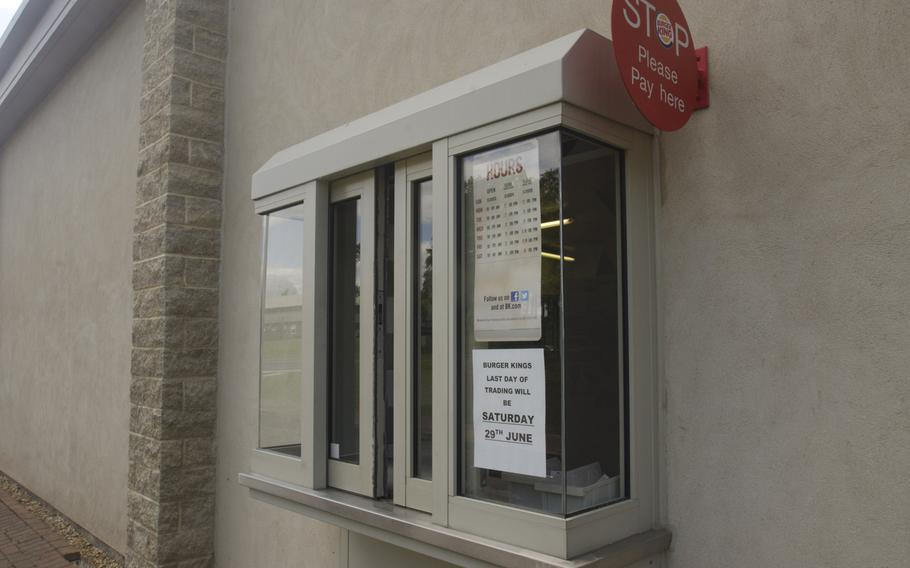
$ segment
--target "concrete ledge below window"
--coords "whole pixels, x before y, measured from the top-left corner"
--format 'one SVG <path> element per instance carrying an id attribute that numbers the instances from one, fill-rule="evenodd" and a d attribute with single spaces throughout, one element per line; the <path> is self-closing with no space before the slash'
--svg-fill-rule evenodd
<path id="1" fill-rule="evenodd" d="M 298 512 L 361 534 L 449 562 L 464 564 L 466 560 L 475 565 L 479 562 L 497 566 L 515 567 L 606 568 L 621 568 L 652 557 L 666 551 L 671 541 L 671 533 L 663 529 L 654 529 L 628 538 L 570 560 L 550 556 L 433 524 L 430 515 L 402 507 L 333 489 L 312 490 L 259 475 L 242 473 L 238 476 L 240 484 L 249 488 L 253 497 Z"/>

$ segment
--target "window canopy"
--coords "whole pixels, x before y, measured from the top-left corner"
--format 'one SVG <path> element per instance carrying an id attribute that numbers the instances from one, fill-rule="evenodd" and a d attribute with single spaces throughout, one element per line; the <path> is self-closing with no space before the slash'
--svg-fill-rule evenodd
<path id="1" fill-rule="evenodd" d="M 635 107 L 624 88 L 615 65 L 611 40 L 591 30 L 582 29 L 437 87 L 278 152 L 252 176 L 252 198 L 256 200 L 316 179 L 336 176 L 376 164 L 378 160 L 398 157 L 399 153 L 426 147 L 436 140 L 553 103 L 565 102 L 645 132 L 654 131 Z"/>

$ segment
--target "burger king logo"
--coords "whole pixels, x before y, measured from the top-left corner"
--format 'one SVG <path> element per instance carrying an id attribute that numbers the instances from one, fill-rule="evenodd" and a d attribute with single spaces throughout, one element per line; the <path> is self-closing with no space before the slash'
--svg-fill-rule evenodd
<path id="1" fill-rule="evenodd" d="M 667 15 L 663 13 L 659 13 L 656 17 L 656 28 L 657 36 L 660 42 L 664 47 L 668 48 L 672 46 L 674 39 L 674 35 L 672 23 Z"/>

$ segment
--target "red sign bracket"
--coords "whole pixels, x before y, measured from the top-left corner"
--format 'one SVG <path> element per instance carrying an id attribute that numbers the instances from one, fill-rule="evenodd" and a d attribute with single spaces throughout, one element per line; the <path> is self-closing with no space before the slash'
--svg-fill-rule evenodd
<path id="1" fill-rule="evenodd" d="M 697 91 L 694 109 L 699 110 L 707 108 L 710 106 L 708 66 L 708 46 L 695 49 L 698 76 Z"/>

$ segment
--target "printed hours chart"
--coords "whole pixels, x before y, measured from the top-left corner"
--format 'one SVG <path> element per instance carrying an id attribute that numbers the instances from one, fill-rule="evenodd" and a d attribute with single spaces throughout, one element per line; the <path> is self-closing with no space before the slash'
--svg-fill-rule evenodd
<path id="1" fill-rule="evenodd" d="M 541 222 L 539 180 L 539 151 L 536 139 L 510 145 L 477 155 L 474 161 L 473 176 L 475 259 L 474 305 L 474 328 L 476 341 L 535 341 L 541 337 Z"/>

